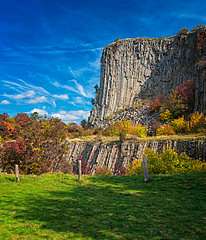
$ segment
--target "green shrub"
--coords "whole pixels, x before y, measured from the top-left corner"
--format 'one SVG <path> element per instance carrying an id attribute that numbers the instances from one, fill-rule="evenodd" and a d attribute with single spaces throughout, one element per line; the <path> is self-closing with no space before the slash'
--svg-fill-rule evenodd
<path id="1" fill-rule="evenodd" d="M 141 161 L 136 159 L 137 160 L 132 161 L 132 163 L 130 163 L 126 171 L 126 175 L 132 176 L 135 175 L 139 175 L 141 172 Z"/>
<path id="2" fill-rule="evenodd" d="M 202 162 L 198 160 L 194 160 L 192 159 L 185 153 L 178 154 L 175 150 L 168 148 L 170 149 L 167 149 L 161 153 L 157 153 L 152 150 L 148 149 L 147 149 L 145 153 L 148 159 L 148 168 L 150 173 L 155 174 L 163 174 L 182 173 L 194 171 L 206 171 L 206 163 Z"/>

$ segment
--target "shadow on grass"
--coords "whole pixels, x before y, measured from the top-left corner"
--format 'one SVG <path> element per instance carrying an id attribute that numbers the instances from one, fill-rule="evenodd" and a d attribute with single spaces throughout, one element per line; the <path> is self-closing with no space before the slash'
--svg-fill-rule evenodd
<path id="1" fill-rule="evenodd" d="M 204 239 L 206 232 L 204 222 L 206 209 L 205 204 L 206 199 L 205 190 L 205 184 L 199 181 L 201 177 L 206 180 L 205 175 L 201 175 L 196 179 L 188 175 L 187 177 L 179 176 L 173 176 L 155 177 L 151 183 L 144 184 L 140 178 L 132 177 L 91 177 L 84 183 L 75 185 L 67 189 L 66 183 L 61 190 L 51 191 L 45 197 L 37 195 L 25 198 L 25 211 L 21 212 L 17 211 L 16 218 L 22 221 L 36 221 L 41 223 L 42 228 L 49 229 L 61 233 L 69 233 L 79 234 L 87 239 L 96 239 L 100 240 L 107 239 L 115 240 L 120 239 L 182 239 Z"/>

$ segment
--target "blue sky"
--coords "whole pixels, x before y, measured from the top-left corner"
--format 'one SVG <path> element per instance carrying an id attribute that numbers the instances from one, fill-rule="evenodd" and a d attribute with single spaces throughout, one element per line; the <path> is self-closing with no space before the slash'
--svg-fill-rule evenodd
<path id="1" fill-rule="evenodd" d="M 182 27 L 191 28 L 198 24 L 206 24 L 206 2 L 201 0 L 191 1 L 174 1 L 146 0 L 142 1 L 132 0 L 107 0 L 102 1 L 82 0 L 0 0 L 0 112 L 7 112 L 11 115 L 21 112 L 32 112 L 36 111 L 60 118 L 66 122 L 73 121 L 77 122 L 86 117 L 91 109 L 91 99 L 94 95 L 94 85 L 99 83 L 100 68 L 99 64 L 102 48 L 117 38 L 140 37 L 155 37 L 173 35 Z"/>

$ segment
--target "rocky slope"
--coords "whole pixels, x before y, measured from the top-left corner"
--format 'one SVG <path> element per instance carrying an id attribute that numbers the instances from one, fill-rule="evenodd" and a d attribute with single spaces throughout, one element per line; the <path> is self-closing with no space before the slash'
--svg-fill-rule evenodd
<path id="1" fill-rule="evenodd" d="M 146 148 L 154 149 L 156 151 L 161 151 L 164 149 L 169 147 L 177 150 L 177 152 L 185 152 L 192 158 L 201 160 L 206 161 L 206 138 L 190 140 L 161 140 L 139 141 L 132 140 L 123 142 L 123 143 L 116 141 L 106 143 L 100 142 L 78 142 L 68 143 L 68 152 L 64 155 L 68 162 L 72 164 L 74 173 L 77 172 L 77 163 L 80 156 L 82 156 L 82 168 L 84 174 L 93 174 L 97 168 L 101 167 L 105 167 L 111 170 L 113 174 L 121 174 L 128 165 L 131 162 L 136 159 L 142 159 Z"/>
<path id="2" fill-rule="evenodd" d="M 190 32 L 185 30 L 173 37 L 154 39 L 145 39 L 139 38 L 133 39 L 119 40 L 106 47 L 103 51 L 101 62 L 101 73 L 100 86 L 97 90 L 94 108 L 91 112 L 89 119 L 89 123 L 93 125 L 101 126 L 104 121 L 113 116 L 119 111 L 132 107 L 135 101 L 139 99 L 145 99 L 152 98 L 161 94 L 166 95 L 179 84 L 186 80 L 193 80 L 195 83 L 195 110 L 206 112 L 206 27 L 201 27 Z"/>

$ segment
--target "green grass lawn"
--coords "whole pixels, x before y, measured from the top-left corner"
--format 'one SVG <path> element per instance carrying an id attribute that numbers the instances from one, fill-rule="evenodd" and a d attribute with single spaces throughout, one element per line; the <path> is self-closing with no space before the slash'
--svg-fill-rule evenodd
<path id="1" fill-rule="evenodd" d="M 178 240 L 183 239 L 187 240 L 206 239 L 206 173 L 197 173 L 192 174 L 169 176 L 154 176 L 151 182 L 145 184 L 141 177 L 85 177 L 80 185 L 77 181 L 75 177 L 67 175 L 46 175 L 38 177 L 27 176 L 23 177 L 21 183 L 15 183 L 12 176 L 0 176 L 0 239 L 24 240 L 47 239 L 66 239 L 91 240 L 95 239 L 102 240 L 107 239 L 116 240 L 155 239 L 153 240 L 164 239 Z"/>

